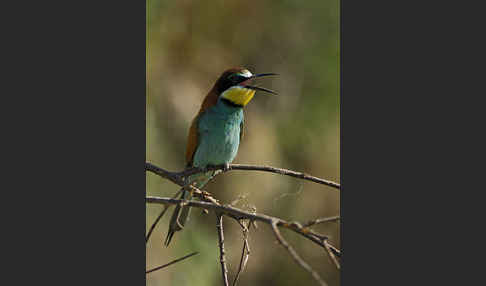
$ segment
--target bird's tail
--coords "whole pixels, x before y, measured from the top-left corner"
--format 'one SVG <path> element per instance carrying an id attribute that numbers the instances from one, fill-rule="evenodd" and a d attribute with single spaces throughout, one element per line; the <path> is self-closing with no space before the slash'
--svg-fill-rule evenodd
<path id="1" fill-rule="evenodd" d="M 191 208 L 188 206 L 183 206 L 177 205 L 173 213 L 170 221 L 168 233 L 165 241 L 165 245 L 168 246 L 175 232 L 179 231 L 183 229 L 185 224 L 187 223 Z M 190 176 L 186 181 L 191 182 L 198 188 L 203 188 L 215 174 L 216 171 L 211 171 L 201 174 L 197 174 Z M 184 187 L 181 194 L 180 199 L 184 199 L 189 200 L 192 198 L 192 192 L 190 188 Z"/>
<path id="2" fill-rule="evenodd" d="M 167 236 L 165 242 L 165 246 L 168 246 L 172 238 L 176 231 L 178 231 L 182 230 L 188 219 L 189 214 L 190 212 L 190 208 L 189 206 L 185 206 L 181 207 L 180 205 L 177 205 L 174 211 L 170 220 L 169 228 Z M 181 194 L 180 199 L 191 199 L 191 192 L 185 189 L 183 189 Z"/>

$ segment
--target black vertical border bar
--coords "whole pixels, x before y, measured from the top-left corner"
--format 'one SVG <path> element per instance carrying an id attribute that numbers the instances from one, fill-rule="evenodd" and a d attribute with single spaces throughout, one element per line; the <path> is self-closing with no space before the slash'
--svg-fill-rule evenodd
<path id="1" fill-rule="evenodd" d="M 483 67 L 473 50 L 481 46 L 474 42 L 481 38 L 482 31 L 472 31 L 483 26 L 476 23 L 482 10 L 451 2 L 440 4 L 424 1 L 363 1 L 341 0 L 341 209 L 342 285 L 414 285 L 418 284 L 451 285 L 468 284 L 477 265 L 464 256 L 480 254 L 477 248 L 469 244 L 477 236 L 467 235 L 467 231 L 485 223 L 477 222 L 473 227 L 466 226 L 480 208 L 472 205 L 477 202 L 482 205 L 483 199 L 475 200 L 464 192 L 479 189 L 468 186 L 473 178 L 466 168 L 471 164 L 457 160 L 476 160 L 479 153 L 468 154 L 477 140 L 472 138 L 482 127 L 472 130 L 466 130 L 478 121 L 470 117 L 484 113 L 473 108 L 484 109 L 482 104 L 472 104 L 467 95 L 477 98 L 483 88 L 471 88 L 474 83 L 485 84 L 476 77 L 483 72 L 473 72 L 468 65 Z M 478 52 L 484 59 L 484 47 Z"/>
<path id="2" fill-rule="evenodd" d="M 6 29 L 2 39 L 4 44 L 2 67 L 6 72 L 2 87 L 2 121 L 8 128 L 2 127 L 2 143 L 9 143 L 3 148 L 2 160 L 9 172 L 2 172 L 2 226 L 2 256 L 5 262 L 1 285 L 51 284 L 56 285 L 142 285 L 145 281 L 145 146 L 146 32 L 146 1 L 100 1 L 5 3 L 1 10 Z"/>

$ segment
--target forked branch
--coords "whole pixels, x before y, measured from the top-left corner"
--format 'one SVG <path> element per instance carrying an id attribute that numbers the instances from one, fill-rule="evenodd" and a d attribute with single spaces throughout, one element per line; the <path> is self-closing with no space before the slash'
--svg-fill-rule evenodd
<path id="1" fill-rule="evenodd" d="M 316 281 L 321 285 L 325 286 L 327 285 L 322 279 L 317 272 L 312 269 L 310 265 L 308 265 L 288 243 L 282 236 L 279 231 L 277 225 L 277 221 L 273 221 L 271 224 L 272 229 L 276 237 L 279 242 L 290 254 L 296 263 L 309 272 Z"/>

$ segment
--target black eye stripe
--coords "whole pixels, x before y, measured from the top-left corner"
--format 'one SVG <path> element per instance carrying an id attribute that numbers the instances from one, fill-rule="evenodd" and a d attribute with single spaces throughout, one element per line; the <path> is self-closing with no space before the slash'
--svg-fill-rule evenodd
<path id="1" fill-rule="evenodd" d="M 248 77 L 246 77 L 240 74 L 236 73 L 232 73 L 224 77 L 221 77 L 218 86 L 218 93 L 222 93 L 223 92 L 229 88 L 247 80 L 248 80 Z"/>
<path id="2" fill-rule="evenodd" d="M 238 83 L 243 81 L 247 79 L 247 78 L 239 74 L 233 74 L 229 76 L 228 79 L 232 81 L 233 82 L 234 82 Z"/>

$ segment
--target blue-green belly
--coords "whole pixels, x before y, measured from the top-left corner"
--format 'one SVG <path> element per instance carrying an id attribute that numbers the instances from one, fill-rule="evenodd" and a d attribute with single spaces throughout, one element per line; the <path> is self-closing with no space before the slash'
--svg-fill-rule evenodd
<path id="1" fill-rule="evenodd" d="M 208 165 L 219 165 L 232 162 L 236 156 L 240 141 L 240 126 L 243 121 L 243 112 L 242 108 L 228 106 L 219 101 L 216 105 L 210 108 L 203 114 L 199 120 L 198 129 L 199 133 L 198 140 L 198 146 L 194 156 L 193 165 L 197 167 L 205 167 Z"/>

